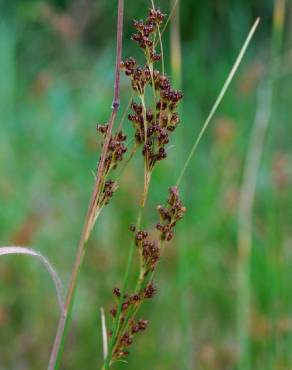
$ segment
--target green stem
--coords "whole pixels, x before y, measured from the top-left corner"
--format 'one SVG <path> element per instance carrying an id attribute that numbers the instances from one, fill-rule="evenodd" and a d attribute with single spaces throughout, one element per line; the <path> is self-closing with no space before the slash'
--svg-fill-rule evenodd
<path id="1" fill-rule="evenodd" d="M 203 125 L 201 130 L 191 149 L 190 153 L 187 158 L 179 176 L 177 182 L 178 187 L 184 175 L 200 142 L 203 135 L 208 127 L 210 122 L 214 116 L 223 98 L 235 75 L 237 71 L 242 59 L 253 36 L 256 30 L 259 23 L 259 17 L 255 22 L 250 31 L 247 37 L 231 70 L 211 110 L 206 120 Z"/>
<path id="2" fill-rule="evenodd" d="M 143 111 L 144 131 L 144 141 L 146 145 L 147 139 L 147 127 L 146 110 L 145 99 L 144 94 L 139 94 L 139 96 L 142 106 Z"/>
<path id="3" fill-rule="evenodd" d="M 163 29 L 162 27 L 161 35 L 163 35 L 167 27 L 175 12 L 177 6 L 179 2 L 179 0 L 175 0 L 174 4 L 173 5 L 170 13 L 165 23 Z"/>
<path id="4" fill-rule="evenodd" d="M 118 332 L 119 334 L 120 315 L 121 317 L 123 298 L 127 290 L 130 272 L 131 267 L 135 249 L 135 242 L 134 238 L 131 244 L 129 253 L 125 272 L 118 306 L 113 328 L 112 335 L 109 346 L 109 350 L 108 355 L 103 364 L 103 369 L 108 370 L 111 364 L 114 348 L 119 339 Z M 136 231 L 140 228 L 142 217 L 143 212 L 147 199 L 150 183 L 151 177 L 151 173 L 145 174 L 144 177 L 144 185 L 142 199 L 136 223 Z"/>
<path id="5" fill-rule="evenodd" d="M 246 157 L 242 183 L 240 193 L 238 215 L 237 259 L 237 337 L 239 350 L 238 367 L 239 370 L 248 370 L 252 368 L 251 360 L 252 356 L 250 336 L 251 318 L 252 296 L 251 266 L 252 244 L 253 240 L 252 233 L 254 200 L 255 202 L 257 180 L 262 156 L 264 148 L 265 138 L 272 115 L 272 109 L 274 109 L 275 89 L 274 83 L 278 68 L 278 59 L 275 58 L 280 54 L 282 43 L 282 36 L 285 12 L 285 0 L 275 0 L 274 7 L 274 18 L 271 47 L 271 60 L 265 80 L 261 81 L 258 90 L 258 102 L 254 125 L 251 134 L 250 142 Z"/>

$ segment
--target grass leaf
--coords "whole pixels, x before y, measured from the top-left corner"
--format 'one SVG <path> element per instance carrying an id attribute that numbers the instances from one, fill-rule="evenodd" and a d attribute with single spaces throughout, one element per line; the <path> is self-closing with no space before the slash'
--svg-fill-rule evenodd
<path id="1" fill-rule="evenodd" d="M 0 256 L 12 254 L 24 255 L 28 255 L 34 257 L 36 257 L 43 265 L 49 273 L 54 283 L 56 291 L 57 298 L 61 312 L 62 314 L 64 310 L 64 306 L 62 290 L 63 290 L 61 281 L 57 272 L 47 258 L 40 253 L 32 249 L 26 247 L 16 246 L 2 246 L 4 247 L 0 247 Z"/>

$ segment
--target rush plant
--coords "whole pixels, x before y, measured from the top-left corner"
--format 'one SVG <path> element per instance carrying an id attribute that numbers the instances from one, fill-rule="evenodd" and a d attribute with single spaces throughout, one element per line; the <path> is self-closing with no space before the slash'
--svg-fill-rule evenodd
<path id="1" fill-rule="evenodd" d="M 144 224 L 143 219 L 153 172 L 159 169 L 159 162 L 167 159 L 169 143 L 175 140 L 175 130 L 180 121 L 178 107 L 183 97 L 183 93 L 172 86 L 171 78 L 166 74 L 162 38 L 167 25 L 178 1 L 175 2 L 169 18 L 151 1 L 145 20 L 133 21 L 134 31 L 131 38 L 142 52 L 143 62 L 140 66 L 133 56 L 122 61 L 122 45 L 124 0 L 118 0 L 117 42 L 114 93 L 111 113 L 107 125 L 97 125 L 97 130 L 102 136 L 102 148 L 97 168 L 96 178 L 80 240 L 65 302 L 61 304 L 61 313 L 48 367 L 48 370 L 56 370 L 60 368 L 64 345 L 71 317 L 82 264 L 86 254 L 89 237 L 97 219 L 106 205 L 110 202 L 119 185 L 119 179 L 123 171 L 117 172 L 116 169 L 121 166 L 122 171 L 134 155 L 140 153 L 144 171 L 141 198 L 138 207 L 136 222 L 128 227 L 133 234 L 121 287 L 113 287 L 114 302 L 108 313 L 111 318 L 111 324 L 108 331 L 106 327 L 106 316 L 102 310 L 102 316 L 104 359 L 101 368 L 107 370 L 116 362 L 123 360 L 129 355 L 129 347 L 138 333 L 145 331 L 149 322 L 140 316 L 140 310 L 144 302 L 153 298 L 157 290 L 154 283 L 155 274 L 164 249 L 173 238 L 176 225 L 184 216 L 186 209 L 180 197 L 179 188 L 186 170 L 204 133 L 207 128 L 235 74 L 258 24 L 258 19 L 251 30 L 197 138 L 196 138 L 175 185 L 170 187 L 167 195 L 161 197 L 167 199 L 164 205 L 157 205 L 157 220 L 152 233 Z M 129 102 L 130 112 L 126 112 L 128 124 L 132 125 L 132 136 L 129 141 L 123 131 L 124 119 L 117 123 L 117 115 L 120 104 L 120 75 L 121 71 L 128 77 L 132 91 L 131 101 Z M 129 277 L 135 261 L 134 257 L 135 253 L 139 256 L 137 269 L 137 278 L 134 285 L 130 287 Z M 6 247 L 4 254 L 20 252 L 18 248 L 10 249 Z M 126 145 L 128 141 L 134 144 L 130 150 Z"/>
<path id="2" fill-rule="evenodd" d="M 156 234 L 152 235 L 142 227 L 143 210 L 146 204 L 152 174 L 159 162 L 167 158 L 167 148 L 172 134 L 180 121 L 177 108 L 183 96 L 181 91 L 173 89 L 169 77 L 165 75 L 164 70 L 163 49 L 161 39 L 161 28 L 166 15 L 154 7 L 149 9 L 147 18 L 143 21 L 134 21 L 135 32 L 132 36 L 132 40 L 137 43 L 143 54 L 145 62 L 144 66 L 139 66 L 134 58 L 130 58 L 121 63 L 121 67 L 130 80 L 134 98 L 131 102 L 131 113 L 127 116 L 134 129 L 134 152 L 141 150 L 144 167 L 144 182 L 142 192 L 142 198 L 136 224 L 130 226 L 133 236 L 128 263 L 130 267 L 135 248 L 140 257 L 139 273 L 134 291 L 130 293 L 126 292 L 128 285 L 128 268 L 126 273 L 122 289 L 117 288 L 113 290 L 117 302 L 110 312 L 113 318 L 112 326 L 109 336 L 109 349 L 104 361 L 104 368 L 108 369 L 110 365 L 128 355 L 128 348 L 132 343 L 135 336 L 146 328 L 149 321 L 137 318 L 139 311 L 144 301 L 153 297 L 156 291 L 153 281 L 154 274 L 161 256 L 162 250 L 173 237 L 176 224 L 183 216 L 186 210 L 181 201 L 177 187 L 171 187 L 169 197 L 165 206 L 157 205 L 158 217 L 156 227 Z M 160 53 L 155 49 L 158 43 L 160 47 Z"/>

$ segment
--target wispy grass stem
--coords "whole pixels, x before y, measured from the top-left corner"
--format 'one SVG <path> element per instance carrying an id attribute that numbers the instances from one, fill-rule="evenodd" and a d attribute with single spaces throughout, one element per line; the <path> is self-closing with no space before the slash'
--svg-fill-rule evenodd
<path id="1" fill-rule="evenodd" d="M 239 352 L 238 370 L 248 370 L 252 369 L 250 330 L 251 328 L 251 309 L 252 305 L 251 298 L 252 294 L 251 269 L 252 236 L 253 214 L 253 210 L 256 192 L 257 177 L 259 172 L 266 134 L 271 119 L 275 93 L 274 88 L 274 83 L 277 77 L 279 68 L 279 56 L 281 49 L 283 28 L 285 16 L 285 0 L 275 0 L 273 21 L 273 25 L 271 47 L 271 60 L 263 79 L 260 83 L 258 90 L 258 100 L 256 114 L 246 158 L 240 194 L 238 213 L 237 257 L 237 329 Z"/>
<path id="2" fill-rule="evenodd" d="M 258 26 L 260 20 L 261 19 L 257 18 L 248 35 L 232 68 L 211 110 L 199 133 L 198 137 L 197 137 L 188 157 L 179 175 L 177 182 L 177 186 L 179 186 L 184 175 L 202 138 L 204 134 L 216 112 L 221 102 L 236 73 L 244 55 L 253 36 Z"/>
<path id="3" fill-rule="evenodd" d="M 123 19 L 124 9 L 124 0 L 118 0 L 118 7 L 117 37 L 116 58 L 115 79 L 114 88 L 114 96 L 112 106 L 112 110 L 108 124 L 108 128 L 103 147 L 98 167 L 96 180 L 82 232 L 70 282 L 65 305 L 64 314 L 60 318 L 55 339 L 48 366 L 48 370 L 55 370 L 59 369 L 65 340 L 69 324 L 71 318 L 74 301 L 82 264 L 86 250 L 86 245 L 95 221 L 98 204 L 98 197 L 100 193 L 102 184 L 105 161 L 112 132 L 120 103 L 120 68 L 122 52 Z"/>

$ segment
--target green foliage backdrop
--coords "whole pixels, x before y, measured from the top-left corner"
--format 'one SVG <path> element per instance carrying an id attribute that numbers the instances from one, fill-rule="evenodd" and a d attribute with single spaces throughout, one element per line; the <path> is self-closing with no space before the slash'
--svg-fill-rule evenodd
<path id="1" fill-rule="evenodd" d="M 185 95 L 182 111 L 183 118 L 167 162 L 156 171 L 151 188 L 151 197 L 146 220 L 151 226 L 155 218 L 155 206 L 166 199 L 168 187 L 175 181 L 188 152 L 223 83 L 251 25 L 257 16 L 261 16 L 261 25 L 236 78 L 198 149 L 183 185 L 183 196 L 188 209 L 187 217 L 179 227 L 175 241 L 164 255 L 157 278 L 158 294 L 145 308 L 142 315 L 150 321 L 149 330 L 137 340 L 131 351 L 129 365 L 121 364 L 115 368 L 174 370 L 181 369 L 236 369 L 238 354 L 236 334 L 236 304 L 237 208 L 243 168 L 256 109 L 258 81 L 263 77 L 269 62 L 274 2 L 270 0 L 216 0 L 209 1 L 181 0 L 182 89 Z M 96 123 L 106 122 L 112 101 L 116 15 L 116 0 L 13 1 L 1 0 L 0 17 L 0 245 L 16 244 L 32 246 L 48 256 L 67 285 L 93 181 L 92 172 L 96 167 L 100 142 L 95 130 Z M 251 357 L 253 370 L 289 370 L 292 365 L 292 303 L 291 292 L 292 270 L 292 204 L 291 49 L 292 45 L 291 4 L 287 1 L 283 48 L 281 52 L 273 111 L 259 174 L 254 212 L 251 266 Z M 63 369 L 99 369 L 102 353 L 101 347 L 100 306 L 110 309 L 113 287 L 120 284 L 131 236 L 127 228 L 134 219 L 141 186 L 140 159 L 138 155 L 133 164 L 127 169 L 119 190 L 99 221 L 91 239 L 78 293 L 73 320 L 65 350 Z M 58 318 L 58 311 L 52 283 L 37 262 L 23 256 L 6 256 L 0 258 L 0 370 L 38 370 L 46 368 Z M 132 18 L 143 18 L 149 4 L 144 0 L 125 1 L 124 57 L 139 53 L 130 41 Z M 172 73 L 170 36 L 167 30 L 164 39 L 168 74 Z M 130 95 L 128 81 L 122 79 L 122 111 Z M 158 5 L 169 14 L 169 0 L 161 0 Z M 131 132 L 130 124 L 126 122 L 126 131 Z"/>

